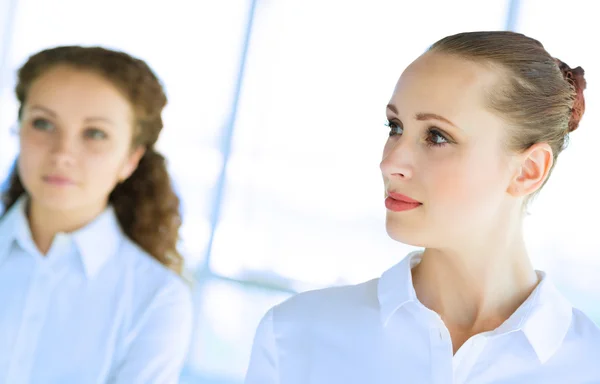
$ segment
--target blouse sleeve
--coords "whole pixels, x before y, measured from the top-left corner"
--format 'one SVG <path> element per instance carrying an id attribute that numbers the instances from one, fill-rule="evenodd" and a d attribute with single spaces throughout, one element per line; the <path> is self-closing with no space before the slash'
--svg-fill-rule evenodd
<path id="1" fill-rule="evenodd" d="M 245 384 L 279 384 L 278 371 L 278 360 L 277 349 L 274 331 L 273 309 L 270 309 L 261 320 L 256 331 L 251 354 L 250 361 L 245 380 Z"/>
<path id="2" fill-rule="evenodd" d="M 181 371 L 187 355 L 191 337 L 193 316 L 191 294 L 188 289 L 182 282 L 172 281 L 154 300 L 152 304 L 148 307 L 142 319 L 129 335 L 129 339 L 127 353 L 116 368 L 108 382 L 112 384 L 173 384 L 178 383 Z"/>

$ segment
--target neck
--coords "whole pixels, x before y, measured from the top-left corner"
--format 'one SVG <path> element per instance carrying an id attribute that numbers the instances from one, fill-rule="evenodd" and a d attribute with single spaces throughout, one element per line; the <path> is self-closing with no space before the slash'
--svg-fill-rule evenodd
<path id="1" fill-rule="evenodd" d="M 528 257 L 519 222 L 519 226 L 508 231 L 492 230 L 488 236 L 479 237 L 479 242 L 465 241 L 462 246 L 451 249 L 425 249 L 421 263 L 413 269 L 413 279 L 417 296 L 423 304 L 440 315 L 446 324 L 473 334 L 495 329 L 505 321 L 527 299 L 538 283 L 538 277 Z M 503 232 L 506 236 L 497 236 Z"/>
<path id="2" fill-rule="evenodd" d="M 52 208 L 38 203 L 34 200 L 30 199 L 27 212 L 29 224 L 33 240 L 40 252 L 44 255 L 49 251 L 55 236 L 59 233 L 68 233 L 73 232 L 83 227 L 95 219 L 104 209 L 106 205 L 96 205 L 92 207 L 81 208 L 65 210 Z"/>

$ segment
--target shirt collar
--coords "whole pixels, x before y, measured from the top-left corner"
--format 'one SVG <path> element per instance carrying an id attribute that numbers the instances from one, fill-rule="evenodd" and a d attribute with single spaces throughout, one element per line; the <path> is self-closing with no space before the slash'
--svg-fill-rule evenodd
<path id="1" fill-rule="evenodd" d="M 383 273 L 378 283 L 378 298 L 380 305 L 380 314 L 382 323 L 385 326 L 393 314 L 404 305 L 409 302 L 417 300 L 416 294 L 413 283 L 411 269 L 421 261 L 422 251 L 415 251 L 410 253 L 400 262 Z"/>
<path id="2" fill-rule="evenodd" d="M 26 202 L 26 197 L 22 196 L 6 211 L 0 219 L 0 262 L 2 262 L 8 255 L 13 242 L 22 234 L 24 234 L 29 230 L 24 211 Z"/>
<path id="3" fill-rule="evenodd" d="M 109 259 L 116 254 L 121 243 L 123 236 L 116 214 L 112 206 L 108 206 L 99 216 L 86 226 L 72 233 L 73 240 L 79 252 L 87 278 L 93 278 Z"/>
<path id="4" fill-rule="evenodd" d="M 560 292 L 544 272 L 538 271 L 540 282 L 528 299 L 519 307 L 515 313 L 492 333 L 498 335 L 518 331 L 523 333 L 534 350 L 539 360 L 542 364 L 549 360 L 560 347 L 570 327 L 572 316 L 572 307 L 570 303 Z"/>
<path id="5" fill-rule="evenodd" d="M 117 252 L 124 235 L 112 206 L 108 206 L 102 213 L 86 226 L 70 234 L 60 234 L 56 236 L 65 236 L 71 239 L 76 246 L 87 278 L 93 278 L 109 259 Z M 18 241 L 24 245 L 33 241 L 26 241 L 31 238 L 29 227 L 26 217 L 25 208 L 28 199 L 23 195 L 5 214 L 0 221 L 0 263 L 6 258 L 14 241 Z"/>
<path id="6" fill-rule="evenodd" d="M 523 333 L 534 350 L 541 363 L 548 361 L 560 347 L 570 327 L 572 315 L 572 306 L 549 279 L 544 272 L 538 271 L 540 282 L 526 301 L 498 328 L 490 334 L 499 335 L 519 331 Z M 417 300 L 412 279 L 411 269 L 421 261 L 422 251 L 416 251 L 410 253 L 407 257 L 384 273 L 379 280 L 378 287 L 378 298 L 380 305 L 380 314 L 382 323 L 385 326 L 394 313 L 407 303 Z"/>

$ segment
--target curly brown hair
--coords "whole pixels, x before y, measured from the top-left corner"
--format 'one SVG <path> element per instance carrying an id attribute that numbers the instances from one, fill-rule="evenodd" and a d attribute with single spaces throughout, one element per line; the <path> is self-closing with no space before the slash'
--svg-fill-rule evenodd
<path id="1" fill-rule="evenodd" d="M 31 56 L 18 72 L 18 82 L 16 88 L 16 95 L 20 104 L 19 113 L 19 121 L 31 85 L 40 75 L 57 66 L 68 66 L 76 69 L 94 72 L 112 83 L 130 101 L 134 114 L 134 135 L 132 143 L 133 148 L 141 146 L 146 150 L 137 168 L 128 179 L 116 186 L 109 196 L 109 203 L 113 206 L 123 231 L 134 242 L 165 266 L 179 274 L 183 272 L 183 257 L 177 252 L 178 232 L 181 225 L 180 202 L 172 187 L 164 157 L 153 148 L 163 127 L 161 113 L 167 102 L 167 97 L 159 80 L 146 63 L 125 53 L 98 47 L 63 46 L 45 50 Z M 6 212 L 26 191 L 20 179 L 17 167 L 14 167 L 9 180 L 9 189 L 1 196 Z"/>

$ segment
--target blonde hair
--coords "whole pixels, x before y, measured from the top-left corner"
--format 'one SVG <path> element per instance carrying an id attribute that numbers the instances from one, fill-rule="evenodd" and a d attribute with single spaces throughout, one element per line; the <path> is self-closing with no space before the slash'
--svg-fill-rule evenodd
<path id="1" fill-rule="evenodd" d="M 557 158 L 568 142 L 568 135 L 577 128 L 585 110 L 585 103 L 583 92 L 586 86 L 583 69 L 579 67 L 572 69 L 566 64 L 550 55 L 539 41 L 521 34 L 507 31 L 494 31 L 490 32 L 467 32 L 446 37 L 432 45 L 428 52 L 454 55 L 472 61 L 490 65 L 500 69 L 505 74 L 498 86 L 488 91 L 487 103 L 490 109 L 509 122 L 511 129 L 507 137 L 507 144 L 510 150 L 523 151 L 538 143 L 547 143 L 552 149 L 554 162 L 551 171 L 556 163 Z"/>

